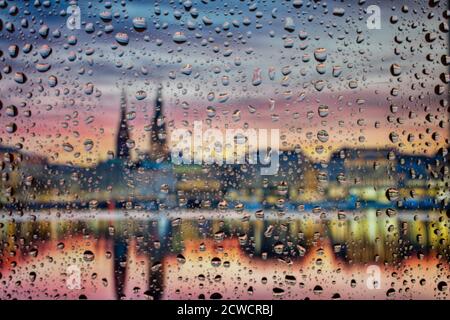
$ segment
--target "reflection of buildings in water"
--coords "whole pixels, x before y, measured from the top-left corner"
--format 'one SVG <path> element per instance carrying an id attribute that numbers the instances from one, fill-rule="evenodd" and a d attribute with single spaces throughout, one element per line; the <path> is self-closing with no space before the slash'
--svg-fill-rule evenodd
<path id="1" fill-rule="evenodd" d="M 152 299 L 156 300 L 160 299 L 163 293 L 164 267 L 163 260 L 166 253 L 170 252 L 170 242 L 171 236 L 170 221 L 165 216 L 157 220 L 142 221 L 138 221 L 128 226 L 131 230 L 123 230 L 123 226 L 119 226 L 122 232 L 113 238 L 114 244 L 114 260 L 115 290 L 117 298 L 126 298 L 126 292 L 130 291 L 129 284 L 132 282 L 130 270 L 133 264 L 137 264 L 140 257 L 144 257 L 147 262 L 146 264 L 148 280 L 146 282 L 147 286 L 144 290 L 144 295 Z"/>
<path id="2" fill-rule="evenodd" d="M 117 283 L 118 293 L 123 292 L 123 285 L 125 277 L 128 254 L 129 238 L 145 237 L 145 241 L 138 242 L 139 254 L 149 253 L 151 263 L 162 262 L 165 254 L 173 254 L 184 251 L 184 241 L 189 240 L 215 238 L 222 232 L 225 238 L 235 237 L 239 239 L 243 250 L 257 257 L 267 252 L 267 257 L 278 257 L 274 252 L 275 243 L 281 242 L 285 249 L 293 248 L 299 245 L 308 250 L 322 239 L 329 238 L 336 256 L 348 262 L 394 262 L 416 253 L 425 255 L 434 250 L 444 254 L 449 242 L 448 220 L 438 213 L 429 213 L 428 218 L 424 215 L 416 218 L 399 213 L 389 218 L 384 211 L 370 210 L 356 216 L 352 211 L 344 219 L 333 216 L 326 220 L 315 218 L 292 219 L 289 223 L 285 220 L 254 220 L 243 222 L 237 219 L 196 219 L 185 219 L 178 221 L 163 217 L 153 221 L 138 221 L 129 226 L 123 222 L 113 222 L 117 226 L 114 238 L 114 267 L 117 272 Z M 63 241 L 66 236 L 74 237 L 73 233 L 90 234 L 103 238 L 108 227 L 106 223 L 77 221 L 65 222 L 31 221 L 13 223 L 7 223 L 0 232 L 4 250 L 12 249 L 16 243 L 20 248 L 32 241 L 38 244 L 37 239 L 44 242 L 55 241 Z M 296 247 L 294 251 L 293 259 L 300 255 Z"/>
<path id="3" fill-rule="evenodd" d="M 160 300 L 163 294 L 164 272 L 164 265 L 160 260 L 156 260 L 150 267 L 149 274 L 149 278 L 148 289 L 146 295 L 151 297 L 154 300 Z"/>
<path id="4" fill-rule="evenodd" d="M 406 215 L 389 217 L 382 211 L 369 210 L 357 218 L 353 218 L 340 221 L 337 219 L 332 220 L 329 226 L 329 236 L 335 248 L 339 249 L 336 253 L 339 258 L 351 263 L 369 262 L 382 263 L 396 263 L 414 256 L 422 257 L 435 252 L 445 253 L 448 249 L 449 239 L 448 230 L 442 217 L 438 214 L 428 221 Z M 429 214 L 433 217 L 432 213 Z"/>
<path id="5" fill-rule="evenodd" d="M 170 241 L 172 237 L 172 231 L 170 221 L 167 217 L 160 217 L 155 225 L 153 222 L 148 224 L 148 233 L 153 241 L 149 242 L 150 249 L 149 250 L 150 257 L 148 289 L 147 291 L 149 296 L 156 300 L 161 299 L 163 292 L 164 273 L 165 269 L 163 261 L 165 256 L 170 250 Z"/>
<path id="6" fill-rule="evenodd" d="M 423 261 L 415 257 L 405 260 L 401 264 L 379 265 L 380 274 L 381 290 L 371 290 L 366 287 L 368 263 L 348 264 L 344 263 L 335 257 L 331 244 L 325 239 L 316 250 L 309 251 L 301 261 L 297 260 L 290 264 L 278 259 L 269 259 L 265 261 L 250 256 L 241 250 L 238 240 L 236 238 L 223 240 L 220 245 L 225 249 L 218 252 L 216 243 L 211 239 L 204 241 L 206 251 L 197 250 L 199 241 L 187 241 L 186 251 L 190 253 L 184 265 L 179 265 L 174 256 L 168 256 L 166 262 L 169 268 L 177 271 L 167 273 L 164 299 L 183 299 L 196 298 L 201 295 L 208 297 L 211 293 L 220 292 L 224 299 L 275 299 L 281 297 L 274 294 L 273 289 L 278 287 L 283 289 L 282 299 L 299 299 L 307 297 L 314 299 L 330 299 L 336 292 L 343 299 L 384 299 L 388 298 L 405 299 L 416 297 L 429 298 L 436 295 L 436 281 L 430 279 L 445 278 L 448 273 L 448 265 L 436 266 L 437 259 L 433 256 Z M 216 257 L 228 263 L 228 268 L 213 266 L 207 262 Z M 387 296 L 388 289 L 395 286 L 395 296 Z M 316 292 L 316 287 L 320 287 L 320 292 Z M 221 277 L 219 281 L 215 280 L 217 276 Z M 200 266 L 198 261 L 205 261 Z M 205 280 L 199 282 L 200 277 Z"/>
<path id="7" fill-rule="evenodd" d="M 127 268 L 128 248 L 128 244 L 123 237 L 118 237 L 113 240 L 114 244 L 114 264 L 113 262 L 114 270 L 114 275 L 115 279 L 114 286 L 117 299 L 121 299 L 125 297 L 124 291 L 127 280 Z"/>
<path id="8" fill-rule="evenodd" d="M 254 257 L 275 258 L 287 257 L 301 261 L 303 255 L 318 248 L 325 241 L 329 240 L 336 258 L 350 264 L 359 263 L 397 263 L 413 255 L 424 256 L 436 251 L 446 255 L 449 242 L 449 232 L 446 226 L 447 219 L 442 219 L 442 216 L 437 215 L 430 221 L 425 221 L 398 214 L 390 218 L 383 212 L 371 210 L 364 213 L 343 218 L 334 217 L 324 220 L 316 218 L 295 219 L 290 222 L 270 220 L 254 220 L 244 223 L 237 221 L 225 223 L 222 229 L 228 235 L 233 234 L 238 237 L 243 250 Z M 279 253 L 274 252 L 276 244 L 278 247 Z"/>
<path id="9" fill-rule="evenodd" d="M 176 260 L 176 254 L 181 253 L 196 266 L 198 273 L 205 272 L 194 258 L 201 253 L 207 257 L 226 253 L 230 257 L 237 255 L 247 257 L 251 267 L 260 270 L 273 270 L 275 264 L 280 263 L 276 258 L 288 256 L 297 267 L 305 268 L 320 258 L 324 270 L 341 267 L 350 270 L 372 263 L 394 267 L 403 265 L 409 261 L 424 261 L 424 265 L 433 259 L 442 262 L 448 261 L 449 253 L 448 221 L 442 214 L 429 212 L 428 216 L 422 215 L 416 218 L 401 214 L 391 217 L 373 210 L 360 215 L 348 213 L 345 220 L 330 216 L 328 220 L 309 217 L 288 221 L 284 219 L 251 220 L 247 223 L 236 219 L 185 219 L 178 221 L 163 217 L 153 221 L 125 220 L 111 222 L 115 229 L 115 235 L 108 237 L 107 229 L 112 224 L 95 221 L 50 221 L 6 223 L 0 230 L 0 240 L 2 244 L 2 259 L 5 263 L 0 269 L 5 276 L 11 261 L 16 261 L 21 268 L 15 268 L 18 274 L 30 263 L 36 263 L 35 257 L 24 255 L 34 244 L 39 250 L 39 257 L 43 259 L 48 256 L 60 259 L 80 254 L 68 250 L 74 246 L 78 247 L 88 238 L 99 242 L 92 247 L 96 256 L 95 260 L 87 265 L 94 270 L 101 267 L 115 270 L 100 272 L 105 276 L 112 277 L 111 285 L 117 298 L 142 297 L 134 291 L 135 286 L 141 288 L 145 296 L 155 299 L 165 298 L 169 278 L 174 278 L 170 263 Z M 285 246 L 281 254 L 274 253 L 274 245 L 280 242 Z M 113 251 L 113 261 L 102 259 L 106 250 Z M 56 243 L 66 241 L 66 249 L 58 251 Z M 302 258 L 295 245 L 300 244 L 306 251 Z M 217 232 L 224 232 L 223 240 L 217 238 Z M 202 242 L 206 244 L 206 251 L 198 249 Z M 8 254 L 13 250 L 18 251 L 14 258 Z M 272 234 L 267 234 L 268 227 L 273 226 Z M 267 252 L 267 262 L 260 258 Z M 218 251 L 218 246 L 222 246 L 222 250 Z M 242 262 L 247 260 L 237 259 Z"/>

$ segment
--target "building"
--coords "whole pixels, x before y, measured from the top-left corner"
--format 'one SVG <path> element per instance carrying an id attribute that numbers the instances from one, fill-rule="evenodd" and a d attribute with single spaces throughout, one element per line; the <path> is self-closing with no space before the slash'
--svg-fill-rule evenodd
<path id="1" fill-rule="evenodd" d="M 125 90 L 122 90 L 120 100 L 120 117 L 117 136 L 116 141 L 116 150 L 115 157 L 119 159 L 127 161 L 131 160 L 130 157 L 130 151 L 127 145 L 129 141 L 130 137 L 127 120 L 127 100 Z"/>
<path id="2" fill-rule="evenodd" d="M 165 117 L 163 111 L 163 106 L 162 89 L 161 84 L 157 91 L 157 95 L 155 101 L 155 106 L 150 127 L 150 151 L 149 155 L 151 160 L 158 163 L 169 160 L 169 149 L 167 145 L 167 133 L 166 128 Z"/>
<path id="3" fill-rule="evenodd" d="M 170 160 L 167 142 L 167 137 L 162 95 L 162 87 L 158 86 L 151 123 L 148 127 L 150 134 L 149 152 L 139 155 L 137 161 L 133 161 L 129 141 L 131 137 L 127 117 L 127 103 L 126 92 L 122 90 L 120 102 L 120 116 L 116 142 L 116 152 L 114 158 L 98 164 L 96 169 L 102 188 L 102 200 L 111 202 L 130 203 L 149 208 L 173 207 L 175 195 L 175 177 Z"/>
<path id="4" fill-rule="evenodd" d="M 438 153 L 432 156 L 408 154 L 402 154 L 393 149 L 343 149 L 332 154 L 328 167 L 328 175 L 327 198 L 331 200 L 348 200 L 352 197 L 358 201 L 375 202 L 379 204 L 417 207 L 434 206 L 433 202 L 437 199 L 440 189 L 446 182 L 441 182 L 445 175 L 445 166 L 446 158 Z M 394 196 L 389 196 L 388 191 L 390 189 Z"/>
<path id="5" fill-rule="evenodd" d="M 317 170 L 314 166 L 314 164 L 307 156 L 303 154 L 299 148 L 295 148 L 291 150 L 283 150 L 278 153 L 279 165 L 278 172 L 273 175 L 261 175 L 261 170 L 264 166 L 260 164 L 251 165 L 247 164 L 239 164 L 227 165 L 221 169 L 222 176 L 219 177 L 226 197 L 230 202 L 246 203 L 251 206 L 262 204 L 265 206 L 275 206 L 283 208 L 285 203 L 300 203 L 311 202 L 320 200 L 317 190 L 318 186 L 317 179 Z"/>

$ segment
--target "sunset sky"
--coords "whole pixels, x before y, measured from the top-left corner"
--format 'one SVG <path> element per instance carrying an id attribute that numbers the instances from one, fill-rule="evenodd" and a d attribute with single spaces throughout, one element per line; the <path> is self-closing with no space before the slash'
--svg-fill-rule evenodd
<path id="1" fill-rule="evenodd" d="M 425 1 L 408 1 L 407 8 L 394 1 L 367 1 L 360 5 L 337 1 L 304 1 L 300 7 L 297 1 L 208 1 L 192 0 L 192 7 L 186 6 L 184 1 L 136 1 L 79 2 L 81 13 L 81 30 L 69 30 L 66 26 L 67 16 L 60 15 L 68 6 L 68 1 L 35 7 L 32 2 L 18 2 L 16 11 L 9 1 L 7 8 L 0 8 L 0 94 L 0 145 L 22 144 L 24 149 L 47 156 L 53 161 L 88 165 L 107 157 L 107 153 L 114 150 L 119 116 L 119 98 L 122 87 L 127 91 L 129 123 L 136 150 L 146 151 L 149 147 L 149 133 L 143 128 L 150 123 L 157 86 L 162 83 L 165 113 L 169 132 L 176 128 L 192 128 L 194 120 L 209 121 L 212 128 L 280 128 L 283 148 L 291 148 L 298 145 L 315 160 L 326 159 L 332 151 L 344 146 L 358 148 L 381 147 L 395 147 L 405 152 L 433 154 L 448 143 L 448 102 L 442 102 L 448 92 L 448 86 L 441 78 L 443 74 L 448 76 L 448 67 L 441 62 L 448 51 L 448 34 L 440 30 L 446 3 L 430 8 Z M 366 8 L 373 3 L 381 7 L 381 29 L 368 29 Z M 138 33 L 133 27 L 133 18 L 145 17 L 147 29 Z M 116 40 L 118 32 L 128 34 L 128 45 L 120 45 Z M 16 72 L 23 72 L 28 80 L 23 84 L 16 83 Z M 184 43 L 176 43 L 173 36 L 181 31 L 187 39 Z M 328 141 L 318 141 L 317 134 L 322 129 L 328 133 Z M 320 116 L 318 110 L 321 105 L 328 105 L 328 114 Z M 57 77 L 57 84 L 52 87 L 49 82 L 49 76 Z M 148 95 L 144 100 L 138 100 L 138 90 Z M 390 71 L 394 64 L 401 68 L 400 74 Z M 16 123 L 17 131 L 10 133 L 7 128 Z M 49 26 L 48 37 L 43 36 L 43 26 Z M 42 72 L 42 63 L 50 65 L 49 71 Z M 435 91 L 439 84 L 444 93 L 439 95 Z M 398 141 L 389 138 L 394 131 L 398 136 Z M 8 23 L 13 23 L 15 31 L 8 31 Z M 26 44 L 32 44 L 32 50 L 26 54 Z M 46 56 L 45 44 L 53 50 Z M 11 111 L 10 105 L 16 106 L 18 115 Z M 14 57 L 14 44 L 19 53 Z"/>

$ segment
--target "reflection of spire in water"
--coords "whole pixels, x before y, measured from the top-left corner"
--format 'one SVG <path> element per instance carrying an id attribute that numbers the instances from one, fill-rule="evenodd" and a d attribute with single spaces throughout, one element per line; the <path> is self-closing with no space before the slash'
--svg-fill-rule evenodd
<path id="1" fill-rule="evenodd" d="M 253 223 L 253 231 L 255 242 L 254 248 L 255 252 L 256 255 L 260 255 L 261 253 L 264 236 L 263 234 L 264 232 L 264 221 L 260 220 L 258 220 Z"/>
<path id="2" fill-rule="evenodd" d="M 150 250 L 148 251 L 150 255 L 150 262 L 148 288 L 146 295 L 150 296 L 155 300 L 160 300 L 163 294 L 164 262 L 165 255 L 171 251 L 170 244 L 170 240 L 172 236 L 172 227 L 170 221 L 167 217 L 160 217 L 155 225 L 153 221 L 149 221 L 148 232 L 150 243 Z M 156 241 L 159 246 L 154 246 Z"/>
<path id="3" fill-rule="evenodd" d="M 114 267 L 115 287 L 116 298 L 121 299 L 124 295 L 124 291 L 126 280 L 126 264 L 128 252 L 128 245 L 122 237 L 118 237 L 114 239 Z"/>
<path id="4" fill-rule="evenodd" d="M 162 261 L 158 259 L 155 256 L 155 258 L 150 266 L 149 275 L 149 287 L 146 293 L 146 294 L 150 296 L 155 300 L 160 300 L 163 294 L 163 281 L 164 269 Z"/>

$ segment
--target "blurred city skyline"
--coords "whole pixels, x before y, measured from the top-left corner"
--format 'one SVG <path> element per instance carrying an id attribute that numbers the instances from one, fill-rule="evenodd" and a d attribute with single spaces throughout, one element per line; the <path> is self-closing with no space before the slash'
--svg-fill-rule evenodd
<path id="1" fill-rule="evenodd" d="M 400 146 L 389 141 L 389 132 L 384 131 L 382 136 L 378 132 L 383 129 L 372 128 L 356 130 L 352 133 L 353 129 L 344 127 L 340 130 L 341 135 L 337 138 L 341 143 L 328 143 L 322 152 L 317 152 L 316 148 L 325 144 L 318 143 L 316 138 L 306 139 L 304 144 L 298 143 L 295 134 L 289 133 L 290 129 L 281 129 L 274 123 L 258 123 L 254 126 L 249 124 L 242 128 L 233 123 L 225 123 L 221 126 L 217 125 L 213 126 L 210 121 L 199 119 L 205 129 L 212 128 L 221 130 L 225 136 L 226 129 L 241 129 L 245 131 L 253 129 L 280 129 L 280 135 L 282 139 L 280 143 L 280 150 L 291 150 L 298 149 L 316 162 L 329 161 L 334 152 L 344 149 L 388 149 L 397 150 L 404 154 L 421 154 L 432 156 L 442 148 L 448 147 L 448 133 L 445 128 L 438 130 L 440 137 L 439 141 L 434 141 L 430 138 L 426 141 L 427 145 L 422 148 L 417 149 L 415 144 L 404 144 Z M 117 146 L 118 127 L 120 123 L 120 104 L 119 99 L 116 103 L 117 114 L 109 113 L 101 117 L 100 123 L 104 121 L 105 125 L 101 127 L 102 137 L 94 148 L 95 152 L 85 150 L 85 145 L 94 141 L 87 136 L 83 142 L 78 131 L 75 137 L 66 136 L 65 142 L 61 144 L 52 144 L 51 133 L 47 132 L 48 128 L 41 128 L 47 124 L 44 120 L 39 126 L 43 131 L 40 135 L 32 134 L 29 139 L 42 139 L 44 132 L 49 140 L 47 144 L 39 144 L 21 143 L 19 139 L 0 139 L 0 145 L 16 148 L 22 144 L 22 151 L 33 153 L 37 156 L 48 158 L 49 162 L 89 166 L 108 159 L 110 153 L 114 154 Z M 130 153 L 131 159 L 137 162 L 139 154 L 144 154 L 150 151 L 149 143 L 151 136 L 149 127 L 154 108 L 151 102 L 146 105 L 147 113 L 142 121 L 138 121 L 139 115 L 128 106 L 127 118 L 133 120 L 127 120 L 130 137 L 136 146 L 131 148 Z M 174 120 L 169 120 L 164 113 L 165 122 L 167 127 L 167 145 L 170 152 L 172 148 L 171 139 L 171 131 L 181 128 L 193 131 L 194 121 L 187 125 L 181 121 L 179 127 L 175 127 Z M 354 141 L 356 132 L 364 132 L 364 137 L 369 139 L 363 143 Z M 74 146 L 78 151 L 78 155 L 74 155 L 64 150 L 64 145 Z M 412 128 L 408 132 L 418 133 L 417 128 Z M 4 142 L 12 142 L 16 140 L 16 144 L 7 144 Z M 165 108 L 171 110 L 164 100 Z M 154 105 L 155 99 L 149 99 Z M 333 137 L 329 136 L 329 141 L 333 141 Z M 349 139 L 343 139 L 347 134 Z M 311 136 L 316 134 L 310 131 Z M 58 153 L 54 150 L 63 150 Z M 90 121 L 88 116 L 85 121 Z M 36 127 L 37 123 L 31 126 Z M 343 133 L 344 129 L 348 132 Z"/>
<path id="2" fill-rule="evenodd" d="M 416 2 L 400 6 L 391 1 L 376 1 L 381 8 L 381 30 L 368 30 L 366 24 L 368 2 L 353 6 L 343 3 L 305 3 L 296 7 L 288 1 L 277 4 L 231 1 L 222 8 L 218 2 L 195 2 L 196 14 L 187 10 L 181 2 L 153 3 L 134 1 L 123 5 L 119 3 L 90 3 L 81 1 L 81 30 L 69 30 L 66 26 L 67 14 L 61 14 L 69 3 L 52 3 L 52 10 L 26 2 L 15 15 L 10 6 L 0 11 L 4 26 L 0 43 L 5 49 L 0 62 L 2 69 L 0 97 L 3 107 L 0 113 L 0 144 L 12 146 L 20 143 L 24 150 L 46 155 L 53 162 L 89 166 L 107 158 L 108 151 L 114 151 L 120 112 L 120 92 L 123 87 L 128 95 L 128 122 L 135 147 L 131 154 L 148 150 L 149 133 L 145 129 L 151 119 L 157 86 L 162 83 L 168 134 L 176 128 L 191 128 L 194 121 L 209 122 L 212 128 L 280 128 L 282 149 L 292 149 L 298 146 L 316 162 L 328 159 L 334 151 L 344 148 L 394 148 L 403 153 L 434 155 L 439 148 L 448 146 L 448 106 L 444 99 L 449 86 L 440 78 L 448 71 L 447 40 L 439 31 L 443 19 L 441 11 Z M 133 18 L 146 17 L 147 27 L 144 31 L 133 28 Z M 17 106 L 21 117 L 11 118 L 4 114 L 9 105 Z M 128 35 L 128 45 L 120 45 L 116 39 L 119 32 Z M 16 72 L 23 72 L 28 79 L 21 85 L 14 80 Z M 172 39 L 177 32 L 185 33 L 186 42 L 178 43 Z M 317 140 L 319 130 L 325 130 L 328 135 L 327 141 Z M 36 71 L 43 62 L 51 67 L 47 72 Z M 320 115 L 320 106 L 328 106 L 327 115 Z M 13 121 L 17 128 L 13 134 L 7 128 Z M 294 26 L 286 26 L 287 17 L 293 18 Z M 343 14 L 334 14 L 336 8 L 345 10 Z M 27 44 L 33 46 L 30 53 L 25 53 Z M 393 132 L 398 136 L 394 143 L 390 137 Z M 432 20 L 426 17 L 431 12 L 437 17 Z M 16 28 L 11 33 L 9 23 Z M 52 49 L 46 58 L 47 47 Z M 86 144 L 93 146 L 87 152 Z"/>

